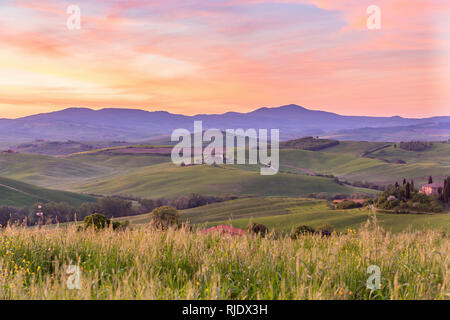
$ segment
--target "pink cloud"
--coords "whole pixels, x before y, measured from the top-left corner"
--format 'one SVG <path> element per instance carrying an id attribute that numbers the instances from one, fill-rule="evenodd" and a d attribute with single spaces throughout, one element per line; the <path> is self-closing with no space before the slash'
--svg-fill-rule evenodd
<path id="1" fill-rule="evenodd" d="M 433 77 L 439 67 L 435 61 L 436 52 L 442 52 L 445 42 L 436 27 L 434 18 L 444 11 L 450 11 L 449 1 L 389 0 L 376 1 L 382 11 L 382 30 L 370 31 L 364 26 L 367 18 L 366 9 L 371 3 L 359 0 L 284 0 L 276 2 L 290 6 L 271 12 L 273 1 L 249 0 L 208 2 L 196 0 L 176 1 L 117 1 L 81 2 L 83 30 L 71 33 L 64 28 L 66 16 L 64 2 L 45 0 L 41 1 L 15 0 L 16 8 L 34 13 L 32 22 L 41 28 L 31 32 L 10 25 L 0 36 L 0 40 L 6 48 L 21 51 L 25 62 L 38 64 L 41 58 L 51 59 L 55 69 L 65 76 L 95 82 L 99 86 L 123 93 L 113 97 L 94 98 L 91 93 L 43 91 L 28 97 L 7 97 L 10 104 L 28 104 L 34 101 L 40 104 L 130 107 L 158 105 L 180 112 L 191 113 L 212 111 L 217 112 L 233 109 L 249 110 L 259 105 L 275 105 L 292 102 L 325 108 L 336 112 L 361 113 L 361 106 L 367 107 L 367 113 L 402 113 L 406 115 L 419 114 L 423 108 L 435 113 L 443 112 L 436 81 Z M 302 21 L 288 14 L 294 4 L 301 11 L 304 5 L 312 6 L 311 15 Z M 195 72 L 185 74 L 192 67 Z M 0 60 L 0 66 L 8 62 Z M 162 61 L 159 66 L 154 61 Z"/>

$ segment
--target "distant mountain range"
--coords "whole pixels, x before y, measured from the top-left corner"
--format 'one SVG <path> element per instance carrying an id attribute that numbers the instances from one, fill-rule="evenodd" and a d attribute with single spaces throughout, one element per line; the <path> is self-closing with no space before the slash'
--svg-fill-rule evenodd
<path id="1" fill-rule="evenodd" d="M 450 116 L 416 119 L 396 117 L 345 116 L 329 112 L 312 110 L 296 105 L 288 105 L 273 108 L 261 108 L 248 113 L 229 112 L 222 114 L 201 114 L 193 116 L 180 115 L 162 111 L 151 112 L 133 109 L 110 109 L 94 110 L 86 108 L 71 108 L 55 112 L 39 114 L 16 119 L 0 119 L 0 141 L 29 141 L 37 139 L 42 139 L 58 141 L 67 140 L 92 141 L 108 141 L 117 140 L 138 141 L 151 140 L 158 136 L 169 135 L 175 128 L 184 128 L 193 131 L 193 120 L 203 120 L 203 129 L 212 128 L 224 129 L 251 128 L 280 129 L 280 135 L 282 139 L 290 139 L 308 135 L 315 136 L 326 136 L 343 140 L 396 141 L 416 139 L 421 140 L 445 140 L 450 138 Z"/>

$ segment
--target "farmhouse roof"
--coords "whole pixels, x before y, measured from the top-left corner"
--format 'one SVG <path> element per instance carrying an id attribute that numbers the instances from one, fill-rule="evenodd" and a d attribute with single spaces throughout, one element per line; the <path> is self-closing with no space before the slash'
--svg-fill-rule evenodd
<path id="1" fill-rule="evenodd" d="M 204 229 L 200 231 L 200 234 L 207 234 L 213 232 L 218 232 L 225 235 L 238 235 L 240 236 L 245 234 L 245 231 L 241 229 L 236 228 L 226 225 L 219 225 L 210 228 Z"/>

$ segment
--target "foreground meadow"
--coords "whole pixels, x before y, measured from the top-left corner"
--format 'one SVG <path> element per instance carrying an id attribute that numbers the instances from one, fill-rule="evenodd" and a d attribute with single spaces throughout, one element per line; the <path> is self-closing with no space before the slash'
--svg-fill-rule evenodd
<path id="1" fill-rule="evenodd" d="M 449 236 L 439 231 L 413 231 L 394 234 L 384 231 L 373 222 L 365 225 L 358 231 L 350 230 L 346 233 L 325 238 L 315 235 L 304 235 L 299 239 L 247 236 L 230 238 L 217 235 L 202 235 L 184 230 L 155 231 L 145 228 L 115 232 L 111 230 L 97 231 L 77 231 L 76 225 L 62 228 L 34 230 L 18 227 L 9 227 L 0 231 L 0 299 L 450 299 Z M 377 290 L 370 290 L 365 286 L 369 275 L 366 270 L 372 264 L 381 268 L 381 287 Z M 79 267 L 79 289 L 73 288 L 73 275 L 68 274 L 70 264 Z"/>

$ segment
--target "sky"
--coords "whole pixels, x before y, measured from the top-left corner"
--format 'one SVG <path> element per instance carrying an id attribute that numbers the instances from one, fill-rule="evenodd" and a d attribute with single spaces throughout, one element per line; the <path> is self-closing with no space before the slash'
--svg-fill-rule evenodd
<path id="1" fill-rule="evenodd" d="M 180 114 L 221 113 L 229 111 L 248 112 L 260 107 L 273 107 L 289 104 L 297 104 L 310 109 L 330 111 L 346 115 L 425 117 L 450 114 L 450 0 L 286 0 L 276 1 L 254 0 L 104 0 L 100 1 L 84 0 L 0 0 L 0 118 L 13 118 L 72 107 L 105 108 L 126 108 L 167 111 Z M 368 5 L 377 5 L 381 11 L 381 29 L 367 29 Z M 80 30 L 67 28 L 68 5 L 76 5 L 81 10 Z"/>

